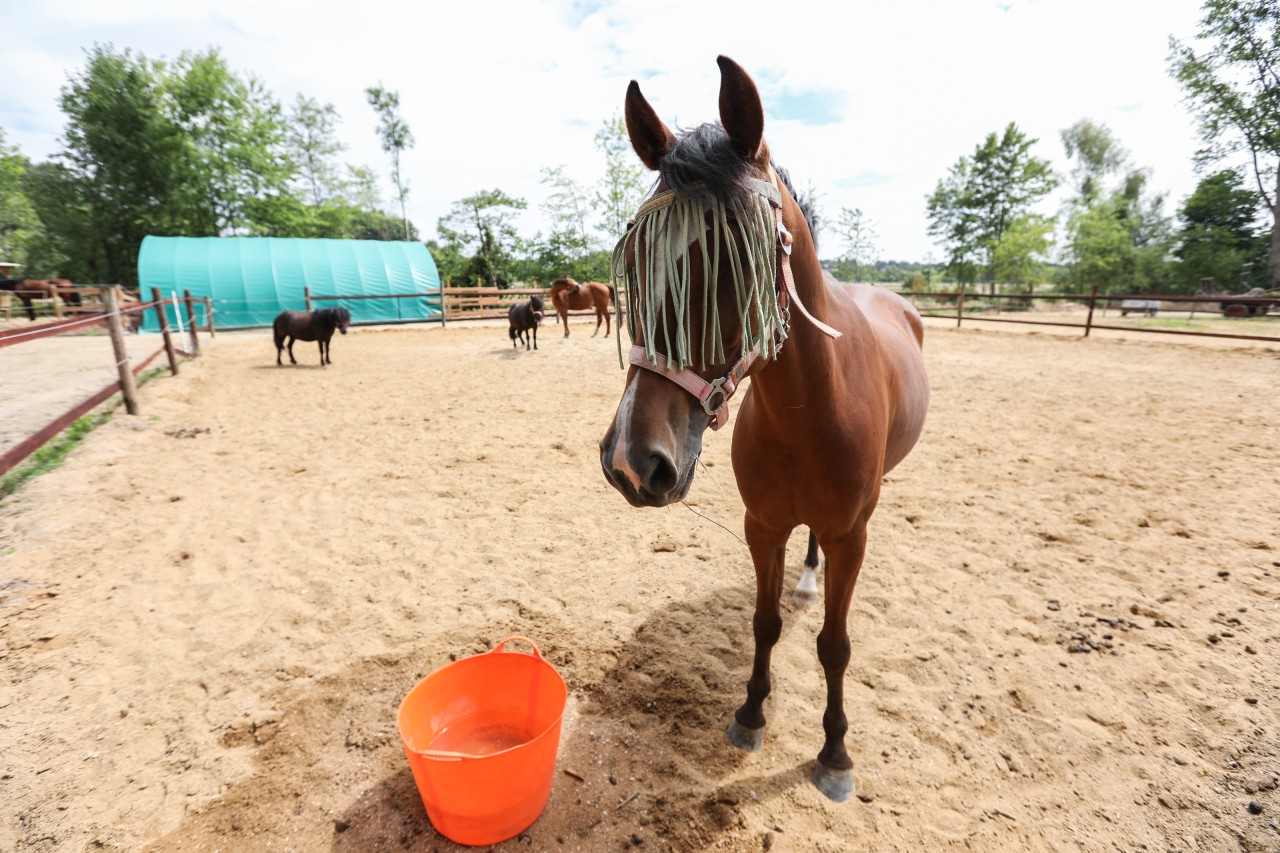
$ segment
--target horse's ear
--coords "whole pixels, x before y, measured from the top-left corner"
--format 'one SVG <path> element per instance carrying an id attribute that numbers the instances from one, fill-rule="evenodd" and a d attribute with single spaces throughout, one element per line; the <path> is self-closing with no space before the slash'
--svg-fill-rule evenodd
<path id="1" fill-rule="evenodd" d="M 722 54 L 716 59 L 722 74 L 719 98 L 721 123 L 734 147 L 750 162 L 762 167 L 768 166 L 769 154 L 763 138 L 764 124 L 763 108 L 758 91 L 753 81 L 737 63 Z"/>
<path id="2" fill-rule="evenodd" d="M 637 82 L 633 79 L 629 85 L 625 101 L 625 117 L 628 133 L 633 147 L 643 163 L 651 170 L 658 170 L 661 160 L 675 144 L 675 136 L 661 120 L 641 93 Z"/>

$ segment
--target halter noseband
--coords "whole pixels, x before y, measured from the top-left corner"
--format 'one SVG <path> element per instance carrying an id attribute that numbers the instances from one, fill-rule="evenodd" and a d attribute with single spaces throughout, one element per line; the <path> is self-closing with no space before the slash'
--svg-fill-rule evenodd
<path id="1" fill-rule="evenodd" d="M 671 366 L 666 356 L 655 352 L 651 358 L 645 346 L 633 345 L 628 360 L 630 364 L 653 372 L 675 383 L 698 399 L 708 416 L 712 431 L 719 430 L 728 422 L 728 402 L 761 354 L 761 348 L 758 342 L 750 351 L 743 354 L 724 377 L 708 381 L 689 368 L 678 369 Z M 775 282 L 782 320 L 781 339 L 774 346 L 775 355 L 779 353 L 789 327 L 789 304 L 794 303 L 801 315 L 820 331 L 834 339 L 843 334 L 815 318 L 802 303 L 796 290 L 790 265 L 793 237 L 782 221 L 781 193 L 776 175 L 770 168 L 770 182 L 752 178 L 747 182 L 752 190 L 765 198 L 770 206 L 777 239 Z M 669 190 L 654 195 L 643 203 L 637 211 L 635 222 L 646 214 L 672 204 L 677 194 Z M 779 330 L 774 329 L 771 334 L 778 336 Z"/>

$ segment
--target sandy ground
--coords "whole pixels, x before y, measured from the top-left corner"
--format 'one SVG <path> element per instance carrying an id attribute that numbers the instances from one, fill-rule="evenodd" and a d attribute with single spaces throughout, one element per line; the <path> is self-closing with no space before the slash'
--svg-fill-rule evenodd
<path id="1" fill-rule="evenodd" d="M 846 684 L 859 799 L 832 806 L 807 781 L 820 743 L 824 688 L 814 646 L 821 615 L 785 604 L 764 749 L 748 756 L 722 736 L 750 671 L 752 568 L 739 540 L 685 508 L 634 510 L 603 481 L 595 448 L 623 387 L 613 343 L 544 325 L 540 352 L 512 352 L 501 327 L 362 330 L 334 341 L 334 366 L 322 370 L 304 346 L 299 368 L 277 368 L 267 334 L 220 335 L 201 360 L 143 387 L 143 416 L 118 416 L 0 511 L 0 851 L 454 850 L 427 821 L 398 740 L 394 713 L 405 692 L 426 672 L 518 633 L 533 637 L 568 681 L 570 697 L 551 802 L 538 823 L 497 850 L 1280 850 L 1280 426 L 1280 351 L 953 329 L 933 321 L 926 344 L 934 403 L 921 445 L 887 480 L 850 618 L 854 652 Z M 739 534 L 742 520 L 725 433 L 710 434 L 689 504 Z M 789 580 L 797 579 L 804 541 L 793 536 Z"/>
<path id="2" fill-rule="evenodd" d="M 0 454 L 39 430 L 65 412 L 118 379 L 114 351 L 108 335 L 103 334 L 70 334 L 41 338 L 0 349 Z M 163 345 L 160 336 L 128 334 L 125 338 L 127 350 L 134 364 L 140 363 Z M 162 366 L 167 364 L 163 355 L 151 365 Z M 25 324 L 10 323 L 9 328 L 23 328 Z"/>

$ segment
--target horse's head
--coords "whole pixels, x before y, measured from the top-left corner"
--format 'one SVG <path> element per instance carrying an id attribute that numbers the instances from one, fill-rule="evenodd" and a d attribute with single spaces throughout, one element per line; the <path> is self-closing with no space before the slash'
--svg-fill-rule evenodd
<path id="1" fill-rule="evenodd" d="M 536 295 L 530 298 L 529 303 L 530 308 L 535 318 L 540 319 L 542 318 L 544 311 L 544 304 L 542 298 Z"/>
<path id="2" fill-rule="evenodd" d="M 632 80 L 624 104 L 630 142 L 644 164 L 660 176 L 653 195 L 640 207 L 613 254 L 614 277 L 627 287 L 627 321 L 633 344 L 625 389 L 612 423 L 599 445 L 604 476 L 634 505 L 663 506 L 684 498 L 690 487 L 705 428 L 726 423 L 728 397 L 757 361 L 775 358 L 788 330 L 778 288 L 779 246 L 789 253 L 792 235 L 782 224 L 782 204 L 798 210 L 773 168 L 763 134 L 763 108 L 754 82 L 735 62 L 721 56 L 720 125 L 707 124 L 676 137 L 659 118 Z"/>
<path id="3" fill-rule="evenodd" d="M 351 317 L 348 309 L 344 307 L 338 307 L 333 310 L 333 314 L 336 327 L 340 333 L 345 335 L 351 322 Z"/>

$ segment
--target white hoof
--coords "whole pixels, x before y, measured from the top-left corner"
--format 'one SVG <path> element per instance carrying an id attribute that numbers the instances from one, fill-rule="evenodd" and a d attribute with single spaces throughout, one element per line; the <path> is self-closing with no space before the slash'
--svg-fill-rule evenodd
<path id="1" fill-rule="evenodd" d="M 793 599 L 796 606 L 801 609 L 805 609 L 815 604 L 818 599 L 818 590 L 815 570 L 806 568 L 793 593 Z"/>

